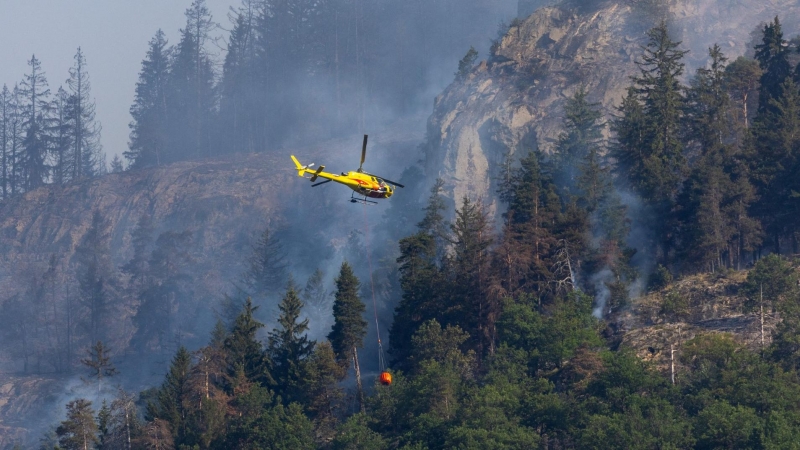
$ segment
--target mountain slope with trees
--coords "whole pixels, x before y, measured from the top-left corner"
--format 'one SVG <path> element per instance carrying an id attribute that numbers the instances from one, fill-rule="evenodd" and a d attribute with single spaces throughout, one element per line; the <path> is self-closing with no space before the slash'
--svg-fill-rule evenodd
<path id="1" fill-rule="evenodd" d="M 24 373 L 87 373 L 80 398 L 70 398 L 42 441 L 46 447 L 162 448 L 786 448 L 797 442 L 800 431 L 800 320 L 796 225 L 799 103 L 797 43 L 777 16 L 758 26 L 751 55 L 731 60 L 720 45 L 707 41 L 702 64 L 689 68 L 689 48 L 676 35 L 675 10 L 644 2 L 556 6 L 511 24 L 493 46 L 489 60 L 479 63 L 472 47 L 457 67 L 456 80 L 437 100 L 425 146 L 424 171 L 416 165 L 409 135 L 395 144 L 409 164 L 399 179 L 411 189 L 390 203 L 377 227 L 367 225 L 376 215 L 363 206 L 363 219 L 319 190 L 302 198 L 293 170 L 267 171 L 265 155 L 179 163 L 62 186 L 38 187 L 6 204 L 13 214 L 0 229 L 7 239 L 9 297 L 2 302 L 7 363 Z M 201 157 L 205 116 L 188 107 L 207 100 L 200 43 L 205 14 L 195 1 L 173 63 L 171 115 L 186 122 L 176 159 Z M 162 380 L 109 393 L 110 380 L 120 372 L 130 380 L 155 358 Z M 80 237 L 63 219 L 71 209 L 82 209 Z M 394 381 L 389 386 L 374 382 L 386 356 Z M 82 195 L 101 206 L 58 208 Z M 162 44 L 155 38 L 149 58 Z"/>

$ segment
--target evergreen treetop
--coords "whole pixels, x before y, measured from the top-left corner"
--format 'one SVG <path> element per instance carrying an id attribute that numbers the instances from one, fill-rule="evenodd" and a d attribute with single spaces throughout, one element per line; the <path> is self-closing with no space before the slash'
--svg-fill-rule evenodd
<path id="1" fill-rule="evenodd" d="M 266 384 L 272 384 L 273 380 L 269 371 L 268 361 L 256 336 L 257 331 L 264 326 L 252 316 L 258 307 L 253 305 L 248 297 L 243 309 L 237 317 L 229 334 L 225 340 L 224 346 L 228 356 L 229 373 L 232 377 L 236 375 L 237 371 L 241 370 L 250 382 L 262 382 Z"/>
<path id="2" fill-rule="evenodd" d="M 304 373 L 303 364 L 313 351 L 315 342 L 309 339 L 307 335 L 309 319 L 300 320 L 303 304 L 299 297 L 294 283 L 290 281 L 283 298 L 278 307 L 280 312 L 278 320 L 278 327 L 269 333 L 268 350 L 272 364 L 272 374 L 276 382 L 276 389 L 281 393 L 287 403 L 298 399 L 302 396 L 303 377 Z"/>
<path id="3" fill-rule="evenodd" d="M 349 263 L 345 261 L 341 266 L 339 274 L 335 280 L 336 290 L 333 307 L 334 325 L 328 337 L 335 352 L 340 360 L 346 361 L 351 355 L 353 349 L 362 347 L 367 330 L 367 322 L 363 317 L 366 307 L 359 296 L 360 282 L 356 277 Z"/>
<path id="4" fill-rule="evenodd" d="M 94 416 L 94 412 L 91 406 L 91 402 L 82 398 L 69 402 L 66 406 L 67 412 L 67 416 L 66 420 L 62 421 L 56 430 L 59 446 L 65 450 L 86 450 L 94 447 L 98 442 L 97 434 L 98 428 Z"/>
<path id="5" fill-rule="evenodd" d="M 760 80 L 759 113 L 763 113 L 770 110 L 770 102 L 782 96 L 782 85 L 791 74 L 791 67 L 788 61 L 788 44 L 783 38 L 782 26 L 777 15 L 774 20 L 764 26 L 763 31 L 762 42 L 756 46 L 755 58 L 758 62 L 763 72 Z"/>

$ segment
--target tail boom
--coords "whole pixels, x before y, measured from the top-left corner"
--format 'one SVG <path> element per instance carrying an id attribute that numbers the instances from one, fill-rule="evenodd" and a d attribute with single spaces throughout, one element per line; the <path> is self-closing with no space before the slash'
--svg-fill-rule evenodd
<path id="1" fill-rule="evenodd" d="M 300 177 L 304 177 L 304 175 L 308 172 L 314 172 L 309 168 L 314 165 L 313 163 L 308 165 L 301 165 L 301 164 L 294 155 L 290 155 L 295 165 L 298 172 L 298 176 Z"/>

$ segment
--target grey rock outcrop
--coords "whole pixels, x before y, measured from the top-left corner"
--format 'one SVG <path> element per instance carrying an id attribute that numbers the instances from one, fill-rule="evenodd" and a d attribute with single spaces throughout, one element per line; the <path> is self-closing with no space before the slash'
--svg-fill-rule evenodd
<path id="1" fill-rule="evenodd" d="M 606 120 L 610 119 L 630 83 L 629 77 L 637 72 L 636 62 L 646 41 L 645 31 L 653 24 L 654 17 L 641 8 L 644 2 L 608 2 L 590 11 L 563 6 L 543 7 L 523 20 L 514 22 L 502 39 L 497 42 L 493 56 L 476 66 L 468 76 L 451 84 L 435 101 L 433 113 L 429 120 L 425 163 L 428 176 L 444 178 L 446 194 L 457 202 L 464 196 L 483 199 L 494 207 L 495 177 L 507 151 L 513 154 L 526 149 L 538 149 L 550 153 L 561 130 L 564 102 L 582 85 L 587 86 L 590 101 L 599 103 Z M 698 2 L 677 2 L 670 6 L 670 28 L 690 51 L 686 73 L 691 74 L 698 65 L 705 63 L 708 47 L 717 41 L 731 59 L 743 54 L 754 30 L 764 21 L 780 14 L 788 38 L 797 25 L 800 5 L 784 0 L 739 0 L 727 2 L 702 0 Z"/>

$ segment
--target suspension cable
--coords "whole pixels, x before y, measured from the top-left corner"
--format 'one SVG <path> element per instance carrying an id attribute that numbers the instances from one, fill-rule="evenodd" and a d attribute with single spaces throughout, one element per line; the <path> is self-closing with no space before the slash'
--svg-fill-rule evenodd
<path id="1" fill-rule="evenodd" d="M 369 271 L 371 289 L 374 315 L 376 326 L 379 362 L 379 370 L 382 372 L 386 370 L 386 365 L 383 353 L 379 324 L 375 291 L 374 284 L 369 243 L 369 224 L 367 218 L 366 207 L 367 205 L 365 201 L 363 210 L 364 214 L 365 234 L 365 247 L 367 255 Z"/>

